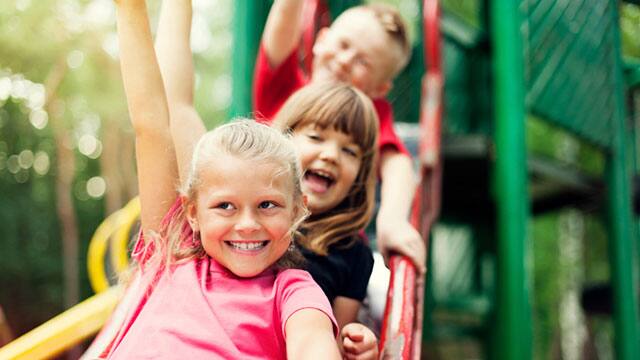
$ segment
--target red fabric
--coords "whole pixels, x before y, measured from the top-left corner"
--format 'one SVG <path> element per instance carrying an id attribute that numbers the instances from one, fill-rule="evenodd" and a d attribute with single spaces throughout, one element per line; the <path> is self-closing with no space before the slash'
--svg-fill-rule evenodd
<path id="1" fill-rule="evenodd" d="M 304 75 L 298 63 L 297 54 L 297 49 L 278 67 L 272 68 L 262 45 L 259 50 L 254 72 L 253 103 L 256 120 L 265 123 L 270 123 L 284 102 L 297 90 L 308 83 L 309 79 Z M 379 150 L 393 149 L 410 157 L 408 150 L 395 132 L 393 125 L 393 111 L 390 103 L 385 98 L 373 99 L 374 105 L 378 114 L 380 123 Z"/>

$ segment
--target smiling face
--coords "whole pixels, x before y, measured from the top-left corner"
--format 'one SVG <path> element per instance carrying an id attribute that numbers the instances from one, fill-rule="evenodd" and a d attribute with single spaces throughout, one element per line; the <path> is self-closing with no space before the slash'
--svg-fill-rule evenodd
<path id="1" fill-rule="evenodd" d="M 209 256 L 236 275 L 242 277 L 251 277 L 259 274 L 271 266 L 285 253 L 291 242 L 290 231 L 296 217 L 296 206 L 294 205 L 292 175 L 282 171 L 283 165 L 273 162 L 256 162 L 229 155 L 216 155 L 202 168 L 196 198 L 188 207 L 188 215 L 192 228 L 199 232 L 204 249 Z"/>
<path id="2" fill-rule="evenodd" d="M 358 174 L 362 160 L 362 151 L 350 136 L 331 128 L 324 129 L 310 124 L 293 130 L 293 140 L 299 155 L 303 171 L 302 190 L 308 199 L 307 208 L 315 215 L 325 212 L 337 206 L 348 194 Z"/>
<path id="3" fill-rule="evenodd" d="M 322 29 L 313 48 L 314 59 L 313 64 L 312 81 L 318 81 L 335 80 L 349 83 L 359 89 L 372 98 L 384 97 L 391 87 L 391 77 L 397 61 L 397 53 L 402 51 L 391 39 L 370 11 L 363 9 L 353 9 L 342 14 L 329 28 Z"/>

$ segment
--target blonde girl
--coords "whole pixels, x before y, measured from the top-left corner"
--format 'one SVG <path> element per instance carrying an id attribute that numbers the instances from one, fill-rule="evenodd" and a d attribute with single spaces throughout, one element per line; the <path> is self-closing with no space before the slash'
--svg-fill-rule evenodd
<path id="1" fill-rule="evenodd" d="M 143 358 L 203 358 L 272 359 L 340 358 L 334 335 L 337 329 L 326 298 L 307 272 L 289 268 L 282 258 L 289 259 L 296 226 L 306 215 L 299 179 L 301 174 L 294 147 L 280 132 L 252 121 L 240 121 L 220 127 L 204 135 L 196 145 L 180 195 L 173 189 L 178 179 L 178 168 L 169 127 L 169 112 L 159 70 L 155 58 L 144 0 L 119 0 L 117 4 L 118 37 L 120 41 L 122 74 L 132 122 L 136 136 L 136 156 L 141 204 L 141 235 L 132 254 L 139 266 L 127 294 L 130 301 L 120 330 L 103 353 L 102 357 L 118 359 Z"/>

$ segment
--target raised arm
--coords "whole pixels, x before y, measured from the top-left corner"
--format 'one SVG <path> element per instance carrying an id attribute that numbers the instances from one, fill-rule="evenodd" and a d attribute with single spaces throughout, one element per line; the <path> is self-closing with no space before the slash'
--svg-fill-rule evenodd
<path id="1" fill-rule="evenodd" d="M 327 315 L 319 310 L 311 308 L 306 308 L 297 311 L 289 317 L 285 325 L 287 358 L 292 359 L 341 359 L 340 352 L 333 334 L 332 322 Z"/>
<path id="2" fill-rule="evenodd" d="M 117 0 L 116 4 L 117 10 L 117 28 L 120 50 L 120 61 L 123 80 L 130 116 L 135 133 L 138 181 L 141 203 L 141 223 L 143 229 L 159 231 L 161 220 L 172 204 L 176 197 L 177 164 L 169 127 L 169 114 L 162 81 L 155 55 L 148 19 L 145 0 Z"/>
<path id="3" fill-rule="evenodd" d="M 197 141 L 206 131 L 203 121 L 195 110 L 193 93 L 194 85 L 194 70 L 190 42 L 190 38 L 192 15 L 192 7 L 191 0 L 163 0 L 156 40 L 156 49 L 159 64 L 166 91 L 171 117 L 171 130 L 175 143 L 180 179 L 184 181 L 187 175 L 194 147 Z"/>
<path id="4" fill-rule="evenodd" d="M 291 53 L 297 47 L 302 35 L 302 13 L 304 0 L 275 0 L 271 8 L 265 26 L 263 33 L 262 40 L 263 45 L 271 66 L 276 67 L 280 65 Z"/>

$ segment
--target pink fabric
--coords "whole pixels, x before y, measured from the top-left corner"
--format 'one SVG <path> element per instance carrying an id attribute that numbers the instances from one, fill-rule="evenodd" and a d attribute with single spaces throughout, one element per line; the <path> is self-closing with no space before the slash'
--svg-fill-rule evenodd
<path id="1" fill-rule="evenodd" d="M 270 123 L 286 100 L 297 90 L 309 82 L 298 63 L 297 54 L 297 48 L 278 68 L 272 68 L 262 45 L 259 49 L 254 72 L 253 99 L 254 112 L 257 120 L 264 123 Z M 380 131 L 378 144 L 380 151 L 391 148 L 409 156 L 410 155 L 404 144 L 395 132 L 393 125 L 394 119 L 391 104 L 385 98 L 372 99 L 379 117 Z"/>
<path id="2" fill-rule="evenodd" d="M 104 354 L 111 359 L 136 359 L 155 358 L 172 359 L 286 359 L 286 352 L 284 327 L 288 318 L 299 309 L 312 308 L 324 312 L 334 324 L 334 335 L 338 329 L 329 303 L 323 292 L 306 271 L 291 269 L 278 272 L 269 269 L 256 277 L 247 279 L 237 277 L 209 257 L 181 263 L 174 267 L 171 272 L 161 271 L 150 266 L 142 266 L 141 277 L 137 287 L 130 290 L 139 300 L 130 308 L 120 331 Z M 135 250 L 143 265 L 148 258 L 149 247 L 142 247 L 139 239 Z M 175 204 L 168 216 L 176 212 Z"/>

